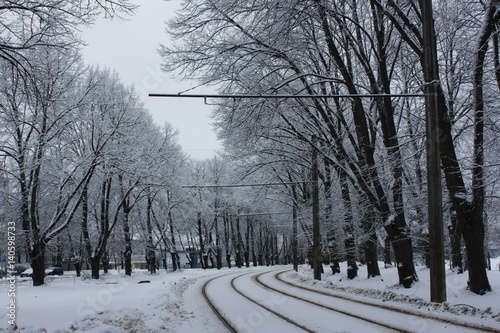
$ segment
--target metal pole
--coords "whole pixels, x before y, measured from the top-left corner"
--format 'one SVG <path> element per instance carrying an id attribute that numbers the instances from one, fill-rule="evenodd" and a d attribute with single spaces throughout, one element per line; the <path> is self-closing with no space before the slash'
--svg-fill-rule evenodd
<path id="1" fill-rule="evenodd" d="M 317 155 L 317 151 L 316 147 L 313 147 L 312 156 L 312 184 L 313 224 L 313 258 L 314 280 L 321 280 L 322 265 L 321 256 L 321 241 L 319 221 L 319 205 L 318 172 Z M 318 141 L 314 135 L 312 141 L 314 145 Z"/>
<path id="2" fill-rule="evenodd" d="M 444 249 L 444 238 L 442 212 L 442 199 L 439 138 L 440 128 L 439 129 L 438 104 L 439 78 L 437 66 L 437 55 L 434 26 L 432 8 L 432 0 L 421 0 L 421 6 L 423 30 L 424 72 L 425 90 L 426 96 L 425 100 L 426 114 L 426 142 L 428 198 L 429 240 L 430 274 L 431 302 L 442 302 L 446 301 L 446 283 Z"/>

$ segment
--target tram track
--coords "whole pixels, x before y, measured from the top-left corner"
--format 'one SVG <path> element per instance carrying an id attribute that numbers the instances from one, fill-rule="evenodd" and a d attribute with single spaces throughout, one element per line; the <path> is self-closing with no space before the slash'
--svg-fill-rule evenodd
<path id="1" fill-rule="evenodd" d="M 208 296 L 207 289 L 210 283 L 214 280 L 220 278 L 220 276 L 219 276 L 212 278 L 205 282 L 202 287 L 202 295 L 205 301 L 209 306 L 210 308 L 218 318 L 221 322 L 229 331 L 230 332 L 234 333 L 238 333 L 238 331 L 229 320 L 225 317 L 223 312 L 216 306 L 214 301 L 213 300 L 213 299 Z"/>
<path id="2" fill-rule="evenodd" d="M 209 306 L 229 332 L 242 332 L 241 315 L 235 315 L 233 307 L 242 302 L 247 302 L 247 311 L 260 314 L 265 317 L 284 328 L 308 332 L 324 332 L 325 322 L 333 321 L 331 316 L 339 316 L 351 318 L 344 322 L 355 325 L 362 323 L 378 331 L 414 332 L 423 331 L 408 324 L 422 321 L 444 328 L 442 332 L 485 332 L 500 333 L 499 329 L 483 325 L 448 318 L 385 304 L 352 298 L 345 294 L 335 293 L 311 288 L 284 279 L 282 275 L 289 271 L 281 269 L 273 270 L 231 273 L 215 277 L 205 282 L 202 288 L 202 294 Z M 234 293 L 235 298 L 231 305 L 216 301 L 209 291 L 211 284 L 224 283 L 224 288 L 229 287 L 226 292 Z M 282 298 L 281 302 L 273 303 L 265 299 L 263 295 L 278 295 Z M 310 318 L 310 314 L 322 312 L 325 319 L 315 321 Z M 399 316 L 399 321 L 392 323 L 388 318 Z M 303 309 L 301 314 L 297 316 L 297 308 Z M 283 307 L 279 303 L 288 303 Z M 215 281 L 219 279 L 224 279 L 224 281 Z"/>
<path id="3" fill-rule="evenodd" d="M 269 313 L 266 317 L 273 316 L 283 322 L 283 325 L 290 325 L 303 331 L 314 333 L 320 333 L 316 331 L 311 330 L 297 322 L 283 315 L 269 307 L 255 300 L 236 286 L 235 282 L 236 280 L 251 274 L 255 274 L 255 272 L 246 272 L 244 273 L 232 273 L 212 278 L 204 283 L 202 287 L 202 294 L 206 302 L 221 322 L 228 330 L 230 332 L 241 332 L 242 330 L 237 323 L 230 319 L 225 310 L 220 307 L 215 299 L 208 294 L 211 294 L 207 291 L 212 283 L 217 279 L 226 278 L 230 275 L 237 275 L 229 280 L 229 284 L 231 291 L 242 297 L 256 306 Z"/>
<path id="4" fill-rule="evenodd" d="M 317 294 L 341 299 L 347 301 L 374 307 L 378 309 L 384 309 L 391 312 L 414 317 L 425 320 L 432 320 L 457 327 L 470 329 L 482 332 L 500 333 L 500 329 L 480 324 L 472 323 L 454 318 L 453 319 L 439 316 L 429 313 L 424 313 L 391 305 L 352 298 L 345 294 L 333 293 L 308 287 L 285 280 L 280 276 L 291 270 L 279 272 L 272 277 L 280 282 L 285 284 L 290 287 L 296 288 Z M 297 298 L 305 302 L 314 303 L 315 305 L 331 309 L 333 311 L 344 313 L 347 315 L 355 317 L 359 317 L 359 319 L 366 320 L 385 327 L 398 330 L 402 332 L 413 332 L 397 326 L 389 325 L 382 323 L 377 323 L 373 320 L 368 320 L 362 316 L 339 309 L 334 308 L 300 297 L 270 286 L 261 280 L 260 276 L 265 274 L 259 274 L 256 278 L 257 282 L 263 286 L 273 291 L 283 293 L 291 297 Z"/>
<path id="5" fill-rule="evenodd" d="M 289 323 L 307 332 L 314 333 L 316 333 L 316 331 L 312 330 L 292 319 L 276 311 L 269 306 L 267 306 L 257 301 L 246 294 L 239 289 L 235 286 L 235 280 L 242 277 L 244 275 L 241 275 L 236 277 L 231 280 L 231 287 L 242 296 L 244 297 L 253 303 Z"/>
<path id="6" fill-rule="evenodd" d="M 261 311 L 265 311 L 269 314 L 264 317 L 273 316 L 280 319 L 284 328 L 287 327 L 287 333 L 293 327 L 297 331 L 315 333 L 324 332 L 324 330 L 315 329 L 310 322 L 305 324 L 300 321 L 305 318 L 295 318 L 282 312 L 277 308 L 276 304 L 270 301 L 263 301 L 251 296 L 252 292 L 255 294 L 255 290 L 247 291 L 242 290 L 243 288 L 238 286 L 238 280 L 243 279 L 249 275 L 254 274 L 249 278 L 255 286 L 264 290 L 267 295 L 270 289 L 265 287 L 257 280 L 259 276 L 270 273 L 270 271 L 263 272 L 247 272 L 234 276 L 228 281 L 231 291 L 241 297 L 254 304 L 254 312 Z M 209 294 L 208 290 L 214 281 L 221 278 L 228 278 L 229 273 L 222 276 L 213 278 L 205 282 L 202 288 L 202 294 L 209 306 L 229 332 L 240 332 L 242 331 L 236 322 L 234 318 L 229 318 L 225 310 L 221 308 L 213 298 Z M 284 292 L 276 291 L 281 295 L 286 295 Z M 389 331 L 396 331 L 392 327 Z M 406 331 L 399 330 L 401 333 Z M 281 268 L 279 272 L 283 271 Z M 259 308 L 262 310 L 255 310 Z M 318 306 L 316 303 L 314 306 Z"/>
<path id="7" fill-rule="evenodd" d="M 329 306 L 295 295 L 293 295 L 288 292 L 274 288 L 262 281 L 261 276 L 270 273 L 266 272 L 253 276 L 256 282 L 261 285 L 265 288 L 307 303 L 312 304 L 319 307 L 350 317 L 355 318 L 374 325 L 398 332 L 405 333 L 413 333 L 413 331 L 408 330 L 402 327 L 397 325 L 393 325 L 389 324 L 369 318 L 347 311 Z M 274 278 L 280 281 L 282 281 L 278 279 L 278 276 L 285 273 L 290 270 L 286 270 L 286 271 L 275 274 Z M 300 288 L 309 291 L 314 291 L 311 289 Z M 297 287 L 296 285 L 293 286 Z"/>

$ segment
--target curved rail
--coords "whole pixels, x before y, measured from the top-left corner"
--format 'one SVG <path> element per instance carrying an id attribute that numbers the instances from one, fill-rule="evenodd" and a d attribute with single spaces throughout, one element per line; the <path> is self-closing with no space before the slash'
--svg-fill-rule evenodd
<path id="1" fill-rule="evenodd" d="M 225 318 L 222 312 L 214 303 L 210 298 L 207 293 L 206 290 L 208 285 L 214 280 L 218 278 L 220 278 L 220 275 L 209 280 L 203 284 L 202 290 L 202 294 L 205 300 L 211 309 L 219 319 L 230 332 L 234 333 L 238 333 L 238 331 L 232 324 L 232 323 Z"/>
<path id="2" fill-rule="evenodd" d="M 255 276 L 255 280 L 261 285 L 266 288 L 273 291 L 304 302 L 323 308 L 329 310 L 351 317 L 379 326 L 400 332 L 405 333 L 413 333 L 413 331 L 410 331 L 400 326 L 389 324 L 368 318 L 351 312 L 336 308 L 326 305 L 295 295 L 289 293 L 279 289 L 273 287 L 262 281 L 260 277 L 265 274 L 270 272 L 265 272 Z M 276 277 L 290 270 L 286 270 L 286 271 L 275 274 L 274 277 L 278 280 L 280 280 Z M 293 286 L 303 289 L 307 289 L 296 285 Z"/>
<path id="3" fill-rule="evenodd" d="M 281 275 L 291 270 L 281 271 L 272 276 L 277 280 L 287 285 L 311 292 L 323 295 L 343 299 L 352 302 L 374 307 L 406 315 L 409 315 L 421 318 L 427 320 L 429 319 L 446 324 L 474 330 L 478 330 L 482 332 L 500 333 L 500 329 L 480 324 L 476 324 L 460 320 L 441 317 L 431 314 L 424 314 L 420 312 L 389 305 L 387 304 L 383 304 L 352 298 L 346 295 L 328 292 L 311 288 L 284 280 Z M 270 286 L 260 279 L 260 275 L 256 277 L 258 283 L 271 290 L 282 293 L 294 298 L 329 309 L 333 311 L 338 312 L 377 324 L 391 329 L 395 329 L 404 332 L 412 332 L 397 326 L 384 323 L 378 323 L 374 320 L 368 320 L 361 316 L 342 310 L 323 305 L 296 295 L 293 295 Z"/>
<path id="4" fill-rule="evenodd" d="M 252 280 L 257 286 L 262 286 L 266 289 L 272 290 L 280 294 L 297 299 L 328 310 L 332 310 L 332 308 L 325 307 L 321 304 L 305 299 L 301 299 L 280 290 L 274 288 L 259 280 L 261 275 L 273 273 L 269 271 L 265 271 L 263 272 L 246 272 L 233 277 L 229 282 L 230 286 L 233 291 L 247 300 L 287 323 L 300 329 L 306 332 L 314 333 L 318 332 L 292 318 L 291 317 L 279 312 L 272 307 L 267 305 L 262 302 L 251 297 L 248 292 L 246 293 L 238 287 L 236 281 L 245 276 L 253 273 Z M 202 290 L 203 296 L 210 307 L 219 319 L 230 332 L 237 332 L 239 331 L 235 324 L 232 322 L 210 297 L 207 292 L 207 289 L 212 281 L 220 278 L 227 277 L 228 273 L 226 275 L 215 277 L 207 281 L 203 286 Z M 343 311 L 334 311 L 336 312 L 350 317 L 359 319 L 365 322 L 400 332 L 411 332 L 400 327 L 391 326 Z M 283 269 L 279 269 L 279 272 L 273 276 L 275 277 L 279 274 L 283 273 Z"/>
<path id="5" fill-rule="evenodd" d="M 264 305 L 253 299 L 237 287 L 236 288 L 235 281 L 238 279 L 256 272 L 245 272 L 233 277 L 230 281 L 230 285 L 233 291 L 239 295 L 243 297 L 252 303 L 260 307 L 286 322 L 291 325 L 295 326 L 307 332 L 312 333 L 318 333 L 315 331 L 311 330 L 297 322 L 281 314 L 267 306 Z M 214 301 L 212 300 L 207 292 L 207 289 L 211 283 L 213 281 L 220 278 L 226 277 L 232 273 L 212 278 L 205 282 L 202 288 L 202 294 L 205 300 L 211 309 L 216 315 L 226 328 L 231 332 L 239 332 L 238 328 L 231 321 Z M 265 272 L 269 274 L 269 269 Z"/>
<path id="6" fill-rule="evenodd" d="M 245 294 L 239 289 L 235 286 L 235 280 L 247 274 L 243 274 L 236 277 L 231 280 L 231 286 L 237 293 L 253 303 L 287 322 L 302 329 L 307 332 L 314 333 L 316 332 L 302 325 L 296 321 L 274 310 L 268 306 L 265 305 L 253 299 L 247 295 Z M 265 274 L 270 272 L 264 272 L 266 273 L 262 273 L 260 274 Z"/>
<path id="7" fill-rule="evenodd" d="M 311 288 L 285 280 L 282 275 L 288 271 L 281 269 L 277 272 L 269 271 L 253 272 L 239 272 L 233 277 L 227 277 L 228 274 L 212 278 L 203 284 L 202 293 L 207 303 L 227 329 L 231 332 L 238 332 L 239 329 L 210 297 L 207 291 L 212 281 L 224 277 L 228 278 L 227 282 L 235 293 L 268 312 L 277 320 L 282 320 L 288 324 L 307 332 L 316 332 L 306 323 L 301 321 L 286 311 L 281 311 L 270 305 L 250 291 L 243 290 L 237 281 L 248 274 L 254 274 L 250 278 L 255 285 L 260 287 L 317 307 L 359 320 L 368 324 L 399 332 L 414 332 L 404 325 L 389 322 L 385 319 L 379 320 L 385 316 L 373 318 L 373 311 L 384 310 L 399 314 L 408 315 L 418 319 L 431 320 L 435 323 L 449 325 L 448 328 L 459 327 L 483 332 L 500 333 L 499 329 L 481 324 L 476 324 L 454 319 L 446 318 L 409 309 L 402 308 L 391 305 L 357 299 L 348 295 L 335 293 Z M 362 306 L 371 307 L 375 310 L 347 310 L 345 304 L 341 305 L 330 304 L 328 297 L 322 301 L 307 294 L 302 295 L 292 292 L 290 288 L 277 286 L 262 278 L 266 275 L 285 285 L 309 292 L 358 304 Z M 372 312 L 372 316 L 362 315 Z"/>

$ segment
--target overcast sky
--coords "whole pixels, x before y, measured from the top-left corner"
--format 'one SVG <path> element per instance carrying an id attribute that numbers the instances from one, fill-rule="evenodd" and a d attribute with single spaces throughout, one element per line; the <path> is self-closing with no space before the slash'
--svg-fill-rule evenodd
<path id="1" fill-rule="evenodd" d="M 162 73 L 159 68 L 161 59 L 157 51 L 160 43 L 168 44 L 168 37 L 165 32 L 165 22 L 175 15 L 175 10 L 180 8 L 181 0 L 130 0 L 140 5 L 135 15 L 131 17 L 126 21 L 101 19 L 89 29 L 84 30 L 82 37 L 88 45 L 83 49 L 83 54 L 86 64 L 97 64 L 117 71 L 123 82 L 128 85 L 135 85 L 156 122 L 161 125 L 168 122 L 179 130 L 179 142 L 185 152 L 195 158 L 202 159 L 214 157 L 214 151 L 219 150 L 220 146 L 212 129 L 210 116 L 211 106 L 205 105 L 203 99 L 173 98 L 152 98 L 147 96 L 148 93 L 176 93 L 189 89 L 197 84 L 193 82 L 182 82 L 171 79 L 170 74 Z M 201 88 L 197 88 L 189 93 L 199 94 L 213 91 Z"/>

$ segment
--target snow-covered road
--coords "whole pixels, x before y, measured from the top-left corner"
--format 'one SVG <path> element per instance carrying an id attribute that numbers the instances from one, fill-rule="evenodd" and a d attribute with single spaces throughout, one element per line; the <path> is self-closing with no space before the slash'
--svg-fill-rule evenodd
<path id="1" fill-rule="evenodd" d="M 341 331 L 364 332 L 384 332 L 388 330 L 381 329 L 355 318 L 348 318 L 344 315 L 314 304 L 302 301 L 265 287 L 257 281 L 257 277 L 262 278 L 267 282 L 274 281 L 275 270 L 270 269 L 267 273 L 255 272 L 226 275 L 211 281 L 208 287 L 209 296 L 224 315 L 232 324 L 234 331 L 250 333 L 257 332 L 322 332 Z M 224 298 L 216 297 L 222 293 L 226 294 Z M 282 291 L 283 285 L 277 287 Z"/>
<path id="2" fill-rule="evenodd" d="M 162 271 L 152 275 L 145 271 L 135 270 L 131 276 L 124 276 L 123 271 L 112 271 L 98 280 L 78 278 L 71 272 L 66 272 L 64 276 L 47 279 L 47 285 L 33 288 L 29 279 L 18 279 L 16 283 L 16 322 L 19 327 L 18 332 L 28 333 L 55 332 L 63 333 L 76 332 L 98 333 L 134 332 L 141 333 L 164 332 L 187 333 L 198 332 L 217 333 L 229 331 L 211 308 L 203 296 L 204 285 L 209 297 L 238 332 L 287 332 L 304 331 L 327 332 L 377 332 L 392 331 L 387 328 L 351 316 L 347 313 L 380 321 L 400 331 L 419 332 L 471 332 L 461 322 L 484 325 L 484 329 L 472 330 L 478 332 L 500 332 L 500 306 L 496 290 L 500 289 L 500 271 L 488 271 L 493 291 L 483 296 L 474 295 L 465 289 L 467 275 L 447 272 L 449 302 L 441 304 L 427 302 L 428 292 L 427 268 L 419 268 L 420 281 L 408 290 L 397 286 L 397 272 L 396 268 L 382 269 L 383 277 L 368 279 L 359 277 L 351 281 L 342 274 L 333 275 L 325 273 L 321 281 L 313 281 L 310 267 L 301 266 L 298 273 L 290 270 L 291 266 L 236 268 L 217 270 L 187 269 L 175 272 Z M 0 332 L 11 332 L 6 311 L 1 311 L 0 316 Z M 0 305 L 7 303 L 8 284 L 0 280 Z M 448 323 L 436 322 L 431 317 L 447 317 Z M 314 291 L 301 289 L 288 283 L 296 284 Z M 368 304 L 353 303 L 348 299 L 354 299 Z M 288 323 L 284 318 L 290 318 L 295 324 Z M 394 308 L 406 313 L 393 312 Z M 253 303 L 248 299 L 257 301 L 260 305 Z M 453 323 L 459 323 L 459 327 L 454 327 Z M 335 296 L 322 294 L 317 291 Z"/>
<path id="3" fill-rule="evenodd" d="M 403 310 L 399 308 L 365 300 L 357 300 L 351 297 L 308 288 L 282 277 L 287 270 L 272 268 L 265 271 L 248 272 L 225 275 L 211 279 L 207 285 L 207 295 L 228 322 L 231 331 L 238 332 L 338 332 L 439 332 L 446 333 L 496 331 L 494 327 L 481 326 L 481 324 L 439 316 L 427 311 Z"/>

